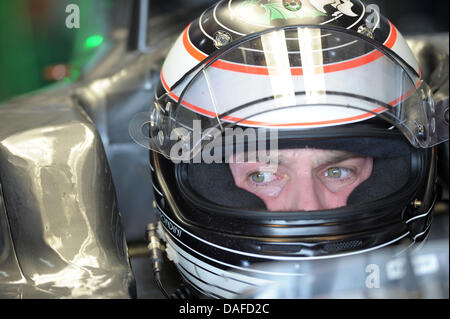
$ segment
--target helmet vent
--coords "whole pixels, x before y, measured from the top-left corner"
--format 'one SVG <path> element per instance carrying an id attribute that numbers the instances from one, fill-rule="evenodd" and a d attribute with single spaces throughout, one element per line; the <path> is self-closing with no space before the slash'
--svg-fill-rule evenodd
<path id="1" fill-rule="evenodd" d="M 353 250 L 359 248 L 363 245 L 363 241 L 359 240 L 355 240 L 351 241 L 346 241 L 331 243 L 325 244 L 324 249 L 328 252 L 346 251 Z"/>
<path id="2" fill-rule="evenodd" d="M 294 254 L 299 254 L 302 249 L 302 247 L 298 245 L 288 245 L 278 244 L 272 245 L 268 244 L 265 244 L 261 245 L 261 251 L 265 251 L 263 252 L 274 254 L 272 253 L 281 254 L 287 253 Z"/>

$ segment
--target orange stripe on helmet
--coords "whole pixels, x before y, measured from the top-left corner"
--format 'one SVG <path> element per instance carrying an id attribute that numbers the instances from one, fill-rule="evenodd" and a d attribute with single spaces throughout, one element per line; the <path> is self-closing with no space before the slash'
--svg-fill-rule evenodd
<path id="1" fill-rule="evenodd" d="M 232 122 L 236 122 L 247 125 L 251 125 L 273 127 L 290 127 L 313 126 L 318 126 L 348 123 L 367 119 L 388 109 L 384 107 L 379 107 L 369 112 L 356 116 L 340 119 L 316 122 L 294 123 L 272 123 L 246 120 L 236 117 L 226 116 L 221 119 Z M 340 71 L 358 67 L 370 63 L 384 55 L 379 50 L 353 60 L 346 61 L 317 68 L 317 72 L 324 73 L 328 73 Z M 227 70 L 252 74 L 269 75 L 268 67 L 249 66 L 237 64 L 221 60 L 217 60 L 211 65 L 214 67 Z M 191 56 L 201 62 L 208 57 L 193 45 L 190 40 L 188 34 L 191 24 L 186 27 L 183 33 L 183 43 L 186 49 Z M 190 109 L 201 114 L 212 117 L 218 117 L 220 114 L 207 110 L 183 100 L 181 104 Z M 391 49 L 395 45 L 398 35 L 395 26 L 390 22 L 390 33 L 384 45 Z M 163 70 L 161 70 L 161 81 L 165 89 L 172 98 L 178 102 L 179 96 L 172 92 L 164 77 Z M 412 94 L 414 90 L 414 88 L 388 104 L 394 106 L 402 101 Z M 303 75 L 303 68 L 291 68 L 293 75 Z M 421 81 L 419 77 L 416 87 L 420 85 Z"/>
<path id="2" fill-rule="evenodd" d="M 335 124 L 343 124 L 363 120 L 374 116 L 387 110 L 385 107 L 379 107 L 369 112 L 356 116 L 340 119 L 316 122 L 290 123 L 273 123 L 245 120 L 241 118 L 229 116 L 224 116 L 222 120 L 248 125 L 274 127 L 291 127 L 314 126 L 319 126 Z M 180 103 L 180 104 L 198 113 L 211 117 L 220 117 L 220 114 L 207 110 L 183 100 Z M 161 76 L 161 81 L 165 89 L 168 93 L 175 101 L 179 101 L 179 97 L 173 93 L 165 80 L 162 70 L 161 69 L 160 78 Z M 414 92 L 415 88 L 413 88 L 400 97 L 387 104 L 394 106 L 407 98 Z M 416 84 L 416 88 L 420 85 L 421 81 L 420 78 Z"/>
<path id="3" fill-rule="evenodd" d="M 331 73 L 350 69 L 368 64 L 378 59 L 383 56 L 383 53 L 378 50 L 355 59 L 338 63 L 321 66 L 315 69 L 315 73 Z M 269 75 L 269 68 L 262 66 L 252 66 L 239 64 L 217 59 L 211 66 L 217 68 L 241 73 L 263 75 Z M 192 24 L 191 22 L 185 29 L 183 33 L 183 44 L 186 50 L 192 57 L 200 62 L 205 60 L 208 56 L 193 45 L 189 37 L 189 30 Z M 390 49 L 393 47 L 397 40 L 398 34 L 394 25 L 389 20 L 390 28 L 390 33 L 384 45 Z M 292 75 L 297 76 L 303 75 L 303 67 L 293 67 L 291 70 Z"/>

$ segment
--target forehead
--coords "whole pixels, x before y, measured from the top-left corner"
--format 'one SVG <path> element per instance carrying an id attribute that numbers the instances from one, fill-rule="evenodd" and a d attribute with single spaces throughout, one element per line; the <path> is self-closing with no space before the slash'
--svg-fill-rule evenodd
<path id="1" fill-rule="evenodd" d="M 362 155 L 340 150 L 328 150 L 305 148 L 300 148 L 298 149 L 283 149 L 274 151 L 272 150 L 264 155 L 270 155 L 271 161 L 272 163 L 287 164 L 300 161 L 312 161 L 318 163 L 339 162 L 350 158 L 363 157 Z M 256 152 L 252 152 L 238 153 L 233 155 L 233 162 L 238 163 L 255 162 L 259 162 L 260 153 Z"/>
<path id="2" fill-rule="evenodd" d="M 349 156 L 353 154 L 350 152 L 339 150 L 325 150 L 321 149 L 305 148 L 299 148 L 297 149 L 282 149 L 277 151 L 280 157 L 304 156 L 342 156 L 348 155 Z"/>

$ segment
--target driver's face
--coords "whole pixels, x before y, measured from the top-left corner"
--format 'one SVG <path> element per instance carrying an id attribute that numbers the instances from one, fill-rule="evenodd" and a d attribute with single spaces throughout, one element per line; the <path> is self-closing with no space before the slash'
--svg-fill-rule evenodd
<path id="1" fill-rule="evenodd" d="M 356 187 L 369 178 L 372 172 L 373 164 L 372 158 L 341 151 L 318 150 L 312 149 L 298 149 L 294 150 L 278 150 L 278 164 L 275 168 L 267 164 L 246 162 L 242 163 L 230 163 L 230 168 L 235 182 L 237 186 L 250 192 L 261 198 L 265 203 L 269 211 L 309 211 L 331 209 L 346 206 L 348 197 Z"/>

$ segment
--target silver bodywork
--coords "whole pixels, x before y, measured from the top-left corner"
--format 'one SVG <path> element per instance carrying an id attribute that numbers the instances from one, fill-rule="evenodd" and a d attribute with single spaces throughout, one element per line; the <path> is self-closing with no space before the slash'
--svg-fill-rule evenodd
<path id="1" fill-rule="evenodd" d="M 156 218 L 151 212 L 152 188 L 148 163 L 148 151 L 136 145 L 128 135 L 128 122 L 136 112 L 147 111 L 154 95 L 154 85 L 157 81 L 161 64 L 169 45 L 185 25 L 199 10 L 199 6 L 192 8 L 179 8 L 170 15 L 150 20 L 148 26 L 152 41 L 147 48 L 131 48 L 127 46 L 128 32 L 126 28 L 116 29 L 78 82 L 69 85 L 33 93 L 0 105 L 0 298 L 136 298 L 136 284 L 126 243 L 143 240 L 146 224 Z M 173 23 L 174 16 L 179 18 Z"/>
<path id="2" fill-rule="evenodd" d="M 84 111 L 68 96 L 63 95 L 59 94 L 43 94 L 3 106 L 0 110 L 0 220 L 2 241 L 0 247 L 0 296 L 4 298 L 66 297 L 71 298 L 104 297 L 125 298 L 133 295 L 134 281 L 129 263 L 125 239 L 110 170 L 106 158 L 102 142 L 94 125 Z"/>

